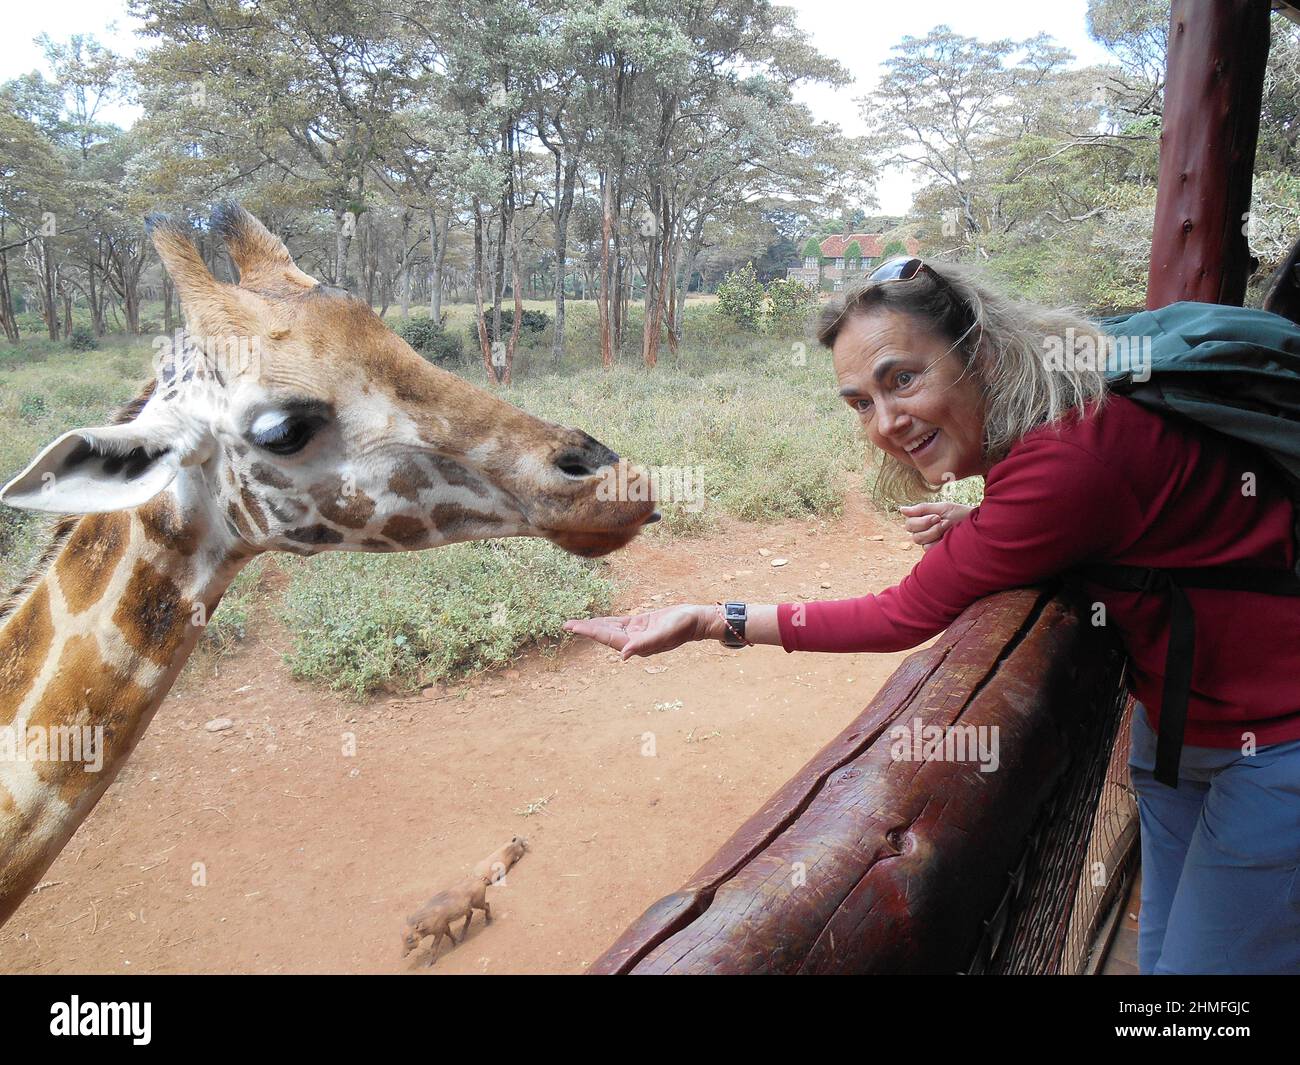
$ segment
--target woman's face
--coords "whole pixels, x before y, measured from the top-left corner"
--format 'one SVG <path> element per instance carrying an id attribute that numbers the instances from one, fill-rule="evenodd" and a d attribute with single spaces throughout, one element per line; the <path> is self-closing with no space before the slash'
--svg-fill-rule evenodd
<path id="1" fill-rule="evenodd" d="M 852 316 L 842 327 L 833 346 L 834 365 L 842 397 L 859 416 L 871 442 L 900 461 L 915 465 L 928 482 L 935 484 L 988 472 L 983 453 L 985 402 L 974 372 L 964 371 L 960 355 L 911 316 L 885 309 Z"/>

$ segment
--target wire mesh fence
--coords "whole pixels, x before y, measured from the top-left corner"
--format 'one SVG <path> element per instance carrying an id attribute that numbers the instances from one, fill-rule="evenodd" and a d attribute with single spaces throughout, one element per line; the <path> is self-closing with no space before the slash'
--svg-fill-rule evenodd
<path id="1" fill-rule="evenodd" d="M 1044 812 L 1016 868 L 1010 872 L 1006 893 L 993 917 L 987 922 L 985 934 L 968 973 L 1076 974 L 1088 971 L 1098 945 L 1098 935 L 1113 904 L 1126 888 L 1135 864 L 1138 834 L 1136 801 L 1128 782 L 1127 761 L 1132 700 L 1122 685 L 1113 705 L 1098 716 L 1083 758 L 1077 759 Z"/>

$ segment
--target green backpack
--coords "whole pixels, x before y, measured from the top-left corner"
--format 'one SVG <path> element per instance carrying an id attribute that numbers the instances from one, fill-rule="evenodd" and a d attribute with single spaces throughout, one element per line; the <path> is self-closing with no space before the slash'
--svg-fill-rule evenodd
<path id="1" fill-rule="evenodd" d="M 1300 325 L 1270 312 L 1217 304 L 1180 302 L 1152 311 L 1102 319 L 1097 324 L 1118 341 L 1106 374 L 1110 390 L 1163 414 L 1181 417 L 1255 446 L 1282 475 L 1295 508 L 1296 568 L 1288 572 L 1247 567 L 1157 568 L 1115 565 L 1083 566 L 1075 573 L 1099 584 L 1130 591 L 1162 590 L 1170 599 L 1170 628 L 1154 777 L 1163 783 L 1176 788 L 1195 650 L 1195 615 L 1183 589 L 1226 589 L 1277 595 L 1300 595 Z"/>

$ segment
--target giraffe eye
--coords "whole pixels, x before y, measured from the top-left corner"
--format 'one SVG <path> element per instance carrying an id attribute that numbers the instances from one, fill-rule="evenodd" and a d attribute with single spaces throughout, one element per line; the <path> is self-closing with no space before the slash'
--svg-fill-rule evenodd
<path id="1" fill-rule="evenodd" d="M 321 418 L 308 416 L 289 416 L 266 426 L 255 424 L 249 435 L 252 442 L 257 446 L 277 455 L 287 456 L 301 451 L 312 438 L 324 422 Z"/>

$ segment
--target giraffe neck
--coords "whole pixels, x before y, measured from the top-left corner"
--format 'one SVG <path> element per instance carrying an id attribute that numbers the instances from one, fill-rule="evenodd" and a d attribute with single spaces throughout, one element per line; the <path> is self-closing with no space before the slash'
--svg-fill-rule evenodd
<path id="1" fill-rule="evenodd" d="M 205 505 L 200 471 L 184 470 L 170 489 L 136 510 L 87 516 L 77 522 L 51 562 L 0 628 L 0 924 L 21 903 L 111 783 L 176 678 L 230 581 L 253 554 Z"/>

